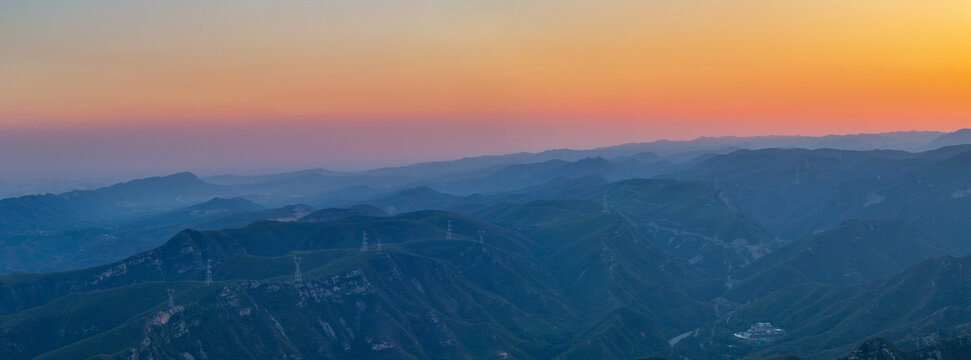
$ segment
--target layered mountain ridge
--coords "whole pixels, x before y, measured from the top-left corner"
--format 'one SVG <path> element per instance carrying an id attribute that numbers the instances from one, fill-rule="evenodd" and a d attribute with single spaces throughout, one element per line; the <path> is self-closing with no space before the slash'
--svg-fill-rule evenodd
<path id="1" fill-rule="evenodd" d="M 756 148 L 789 138 L 703 139 L 707 147 L 671 142 L 582 151 L 568 150 L 467 159 L 356 173 L 315 170 L 252 177 L 229 176 L 201 179 L 189 173 L 134 181 L 99 189 L 0 200 L 0 308 L 0 357 L 13 359 L 110 358 L 405 358 L 629 359 L 653 356 L 670 359 L 800 358 L 805 359 L 959 358 L 971 321 L 971 273 L 971 150 L 959 132 L 935 142 L 949 146 L 921 152 L 869 149 L 875 140 L 907 142 L 908 136 L 803 139 L 844 149 Z M 933 136 L 910 137 L 909 149 L 923 149 Z M 762 335 L 735 335 L 755 328 L 779 329 Z"/>

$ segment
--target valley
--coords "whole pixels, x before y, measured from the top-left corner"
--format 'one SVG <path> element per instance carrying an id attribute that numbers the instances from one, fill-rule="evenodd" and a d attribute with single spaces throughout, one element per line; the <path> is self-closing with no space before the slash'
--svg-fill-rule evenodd
<path id="1" fill-rule="evenodd" d="M 971 147 L 960 145 L 922 152 L 784 149 L 762 149 L 707 153 L 687 162 L 641 153 L 504 165 L 495 159 L 472 165 L 429 164 L 350 175 L 315 171 L 251 178 L 226 176 L 207 180 L 188 173 L 134 181 L 94 190 L 0 200 L 0 252 L 6 274 L 0 275 L 0 355 L 10 359 L 278 358 L 407 359 L 417 358 L 630 359 L 651 356 L 669 359 L 754 359 L 793 354 L 802 359 L 831 359 L 881 346 L 905 356 L 959 345 L 971 322 L 971 256 L 971 197 L 961 196 L 971 185 Z"/>

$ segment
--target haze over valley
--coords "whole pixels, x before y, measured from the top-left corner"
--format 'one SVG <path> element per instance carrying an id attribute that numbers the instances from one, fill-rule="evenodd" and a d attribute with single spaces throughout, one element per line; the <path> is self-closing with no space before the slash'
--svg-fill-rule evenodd
<path id="1" fill-rule="evenodd" d="M 259 175 L 220 175 L 201 178 L 189 172 L 133 180 L 95 189 L 0 199 L 0 268 L 3 353 L 9 358 L 164 357 L 188 355 L 195 357 L 418 358 L 638 358 L 735 359 L 794 353 L 812 360 L 848 355 L 862 341 L 881 336 L 886 346 L 917 349 L 962 336 L 966 326 L 963 263 L 971 260 L 971 137 L 963 130 L 940 135 L 924 132 L 815 137 L 704 138 L 692 141 L 629 144 L 588 150 L 561 150 L 468 158 L 354 172 L 317 169 Z M 770 323 L 783 334 L 755 342 L 737 336 L 754 323 Z"/>

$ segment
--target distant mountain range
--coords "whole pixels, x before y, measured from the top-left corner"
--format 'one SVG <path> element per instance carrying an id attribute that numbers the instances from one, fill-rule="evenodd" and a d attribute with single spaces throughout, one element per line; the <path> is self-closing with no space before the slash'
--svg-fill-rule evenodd
<path id="1" fill-rule="evenodd" d="M 257 206 L 278 209 L 300 203 L 304 214 L 314 209 L 344 207 L 368 202 L 390 213 L 426 209 L 458 210 L 496 201 L 574 197 L 585 190 L 576 187 L 586 180 L 613 181 L 634 178 L 661 177 L 696 180 L 715 184 L 729 205 L 781 237 L 783 243 L 827 229 L 846 219 L 897 216 L 895 212 L 910 211 L 898 216 L 919 218 L 955 234 L 971 232 L 967 214 L 953 198 L 971 193 L 971 186 L 964 183 L 969 161 L 960 157 L 971 145 L 960 145 L 925 152 L 780 149 L 742 150 L 720 155 L 710 154 L 679 165 L 642 153 L 618 159 L 590 158 L 573 161 L 554 160 L 479 170 L 417 185 L 412 179 L 383 174 L 381 178 L 313 171 L 269 176 L 222 184 L 211 184 L 188 173 L 134 181 L 94 190 L 0 199 L 0 259 L 7 259 L 1 270 L 55 270 L 110 261 L 157 245 L 183 228 L 217 228 L 221 226 L 239 226 L 256 219 L 287 218 L 298 220 L 300 216 L 273 216 L 269 213 L 237 216 L 237 221 L 209 222 L 219 215 L 218 211 L 200 212 L 189 207 L 216 198 L 243 198 Z M 74 254 L 86 247 L 85 262 L 59 258 L 63 253 Z M 98 244 L 111 243 L 113 238 L 127 245 L 103 252 Z M 170 214 L 167 219 L 155 217 L 184 207 L 182 215 Z M 450 195 L 439 188 L 453 189 L 468 196 Z M 256 209 L 225 209 L 232 212 L 252 212 Z M 584 199 L 599 197 L 587 191 Z M 77 245 L 62 247 L 65 242 Z"/>
<path id="2" fill-rule="evenodd" d="M 539 166 L 551 167 L 578 160 L 600 158 L 627 165 L 599 172 L 617 174 L 604 176 L 611 180 L 619 180 L 624 177 L 653 176 L 674 170 L 672 166 L 713 154 L 723 154 L 742 149 L 752 150 L 774 148 L 830 149 L 864 151 L 869 150 L 897 150 L 915 152 L 931 150 L 945 146 L 971 144 L 971 129 L 963 129 L 950 133 L 927 131 L 896 132 L 873 134 L 810 136 L 705 137 L 687 141 L 662 140 L 644 143 L 633 143 L 586 150 L 558 149 L 535 153 L 522 153 L 472 157 L 449 161 L 429 162 L 403 166 L 348 173 L 335 172 L 321 169 L 259 176 L 241 176 L 225 175 L 205 178 L 214 184 L 233 185 L 281 182 L 316 184 L 323 182 L 341 184 L 330 186 L 333 190 L 355 185 L 363 185 L 375 187 L 425 185 L 455 194 L 487 193 L 525 187 L 524 183 L 503 178 L 498 180 L 514 183 L 504 187 L 491 183 L 499 189 L 461 184 L 467 180 L 476 181 L 501 171 L 507 171 L 514 176 L 523 176 L 522 171 L 542 171 Z M 592 163 L 573 165 L 555 171 L 561 172 L 580 171 Z M 509 166 L 533 163 L 531 170 Z"/>
<path id="3" fill-rule="evenodd" d="M 481 177 L 483 171 L 489 172 L 508 165 L 536 163 L 552 160 L 576 161 L 587 158 L 601 157 L 612 161 L 625 158 L 636 157 L 640 154 L 677 164 L 686 162 L 706 154 L 721 154 L 741 149 L 790 148 L 820 149 L 825 148 L 862 151 L 878 149 L 912 151 L 924 151 L 952 145 L 971 144 L 971 129 L 963 129 L 950 133 L 931 131 L 912 131 L 871 134 L 807 136 L 703 137 L 686 141 L 661 140 L 652 142 L 626 144 L 586 150 L 558 149 L 535 153 L 521 153 L 472 157 L 449 161 L 426 162 L 406 166 L 385 168 L 358 172 L 337 172 L 320 169 L 314 169 L 275 174 L 250 176 L 224 175 L 205 177 L 206 182 L 223 185 L 267 185 L 274 182 L 292 182 L 300 178 L 306 186 L 317 186 L 321 184 L 341 183 L 329 189 L 334 190 L 349 186 L 365 184 L 377 187 L 400 186 L 408 180 L 414 184 L 432 179 L 439 181 L 451 181 L 455 177 Z M 106 180 L 87 179 L 71 185 L 63 179 L 24 182 L 0 177 L 0 198 L 47 192 L 60 192 L 64 189 L 93 188 L 95 184 Z M 639 162 L 651 162 L 641 158 Z"/>
<path id="4" fill-rule="evenodd" d="M 971 131 L 952 133 L 902 133 L 831 137 L 716 138 L 474 158 L 353 173 L 314 170 L 257 176 L 223 176 L 201 179 L 190 173 L 136 180 L 99 189 L 0 199 L 0 297 L 0 359 L 263 358 L 401 358 L 628 359 L 654 357 L 669 359 L 961 359 L 971 328 L 971 147 L 962 143 Z M 733 336 L 759 322 L 770 322 L 784 331 L 763 342 Z"/>

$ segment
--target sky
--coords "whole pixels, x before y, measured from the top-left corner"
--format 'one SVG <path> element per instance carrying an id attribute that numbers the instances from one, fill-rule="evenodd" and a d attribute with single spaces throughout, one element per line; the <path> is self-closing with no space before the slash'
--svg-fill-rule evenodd
<path id="1" fill-rule="evenodd" d="M 910 130 L 952 131 L 971 124 L 971 1 L 963 0 L 788 0 L 614 0 L 592 1 L 562 0 L 350 0 L 74 1 L 0 1 L 0 177 L 55 177 L 83 173 L 146 173 L 176 170 L 242 171 L 317 167 L 356 169 L 418 161 L 555 148 L 586 148 L 629 142 L 709 136 L 787 134 L 813 135 Z"/>

